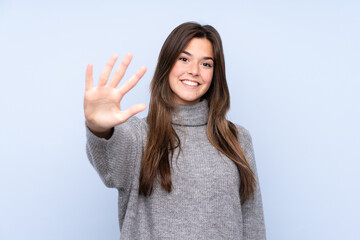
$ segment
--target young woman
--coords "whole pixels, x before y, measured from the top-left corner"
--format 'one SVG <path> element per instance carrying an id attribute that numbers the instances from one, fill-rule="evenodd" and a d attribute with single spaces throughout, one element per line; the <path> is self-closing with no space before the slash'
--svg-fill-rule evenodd
<path id="1" fill-rule="evenodd" d="M 219 34 L 214 28 L 208 25 L 203 26 L 196 23 L 184 23 L 174 29 L 166 40 L 161 50 L 154 76 L 151 83 L 151 97 L 148 116 L 144 119 L 139 119 L 134 115 L 147 107 L 143 104 L 135 105 L 127 110 L 121 110 L 120 105 L 121 98 L 136 84 L 146 71 L 145 67 L 141 67 L 136 74 L 120 87 L 116 88 L 124 74 L 132 58 L 131 54 L 127 54 L 110 80 L 108 78 L 117 59 L 116 55 L 112 56 L 101 74 L 97 87 L 93 87 L 92 66 L 87 66 L 84 106 L 87 129 L 87 153 L 90 161 L 107 187 L 117 188 L 119 195 L 118 202 L 121 239 L 246 239 L 250 240 L 265 239 L 265 230 L 261 197 L 251 139 L 248 130 L 225 119 L 230 106 L 222 44 Z"/>

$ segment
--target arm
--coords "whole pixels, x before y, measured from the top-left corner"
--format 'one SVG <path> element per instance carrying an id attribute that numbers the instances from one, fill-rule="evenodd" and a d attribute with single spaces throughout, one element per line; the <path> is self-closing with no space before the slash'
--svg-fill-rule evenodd
<path id="1" fill-rule="evenodd" d="M 251 136 L 245 128 L 238 126 L 239 134 L 239 140 L 242 147 L 253 171 L 255 175 L 256 182 L 256 186 L 254 194 L 254 199 L 250 196 L 247 200 L 242 206 L 243 226 L 244 239 L 249 240 L 262 240 L 266 239 L 265 225 L 264 220 L 262 199 L 260 189 L 260 185 L 257 173 L 255 158 L 253 148 Z"/>
<path id="2" fill-rule="evenodd" d="M 138 148 L 141 143 L 139 135 L 139 120 L 135 118 L 128 120 L 132 116 L 146 108 L 145 104 L 138 104 L 133 106 L 126 110 L 120 109 L 120 103 L 124 95 L 136 85 L 147 69 L 142 67 L 127 81 L 119 89 L 117 86 L 124 75 L 126 70 L 132 59 L 132 54 L 127 54 L 109 81 L 109 77 L 118 56 L 114 54 L 108 61 L 100 76 L 97 86 L 93 87 L 93 68 L 91 64 L 88 64 L 86 72 L 86 84 L 84 98 L 84 111 L 86 120 L 87 138 L 87 154 L 90 161 L 97 171 L 107 187 L 126 188 L 127 189 L 131 175 L 135 160 L 139 158 L 138 154 L 141 154 Z"/>
<path id="3" fill-rule="evenodd" d="M 140 120 L 134 116 L 124 123 L 114 127 L 112 135 L 109 139 L 102 138 L 97 136 L 86 126 L 86 134 L 87 138 L 86 149 L 87 155 L 90 162 L 98 173 L 103 182 L 107 187 L 121 189 L 125 190 L 130 188 L 133 176 L 135 164 L 141 157 L 141 144 L 142 142 L 140 136 Z"/>

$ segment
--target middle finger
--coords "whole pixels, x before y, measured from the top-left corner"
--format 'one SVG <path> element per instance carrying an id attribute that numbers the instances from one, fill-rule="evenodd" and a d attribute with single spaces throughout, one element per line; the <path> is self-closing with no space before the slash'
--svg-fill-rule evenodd
<path id="1" fill-rule="evenodd" d="M 109 86 L 116 88 L 120 81 L 123 77 L 126 71 L 126 70 L 130 63 L 132 59 L 132 55 L 131 53 L 127 53 L 111 79 Z"/>

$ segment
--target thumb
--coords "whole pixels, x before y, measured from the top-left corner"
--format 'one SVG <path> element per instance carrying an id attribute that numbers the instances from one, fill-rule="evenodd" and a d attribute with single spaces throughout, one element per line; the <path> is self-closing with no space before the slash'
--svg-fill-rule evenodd
<path id="1" fill-rule="evenodd" d="M 145 110 L 147 106 L 144 104 L 137 104 L 133 106 L 128 109 L 123 111 L 123 122 L 127 121 L 129 118 L 138 113 Z"/>

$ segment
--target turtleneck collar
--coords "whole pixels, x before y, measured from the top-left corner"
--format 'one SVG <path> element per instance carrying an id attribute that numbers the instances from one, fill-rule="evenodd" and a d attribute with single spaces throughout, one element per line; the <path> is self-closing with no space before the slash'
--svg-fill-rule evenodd
<path id="1" fill-rule="evenodd" d="M 178 104 L 177 106 L 177 110 L 175 110 L 172 116 L 172 120 L 171 123 L 176 125 L 189 126 L 199 126 L 206 125 L 208 120 L 209 110 L 208 103 L 206 99 L 204 99 L 198 103 L 191 105 L 182 105 Z"/>

